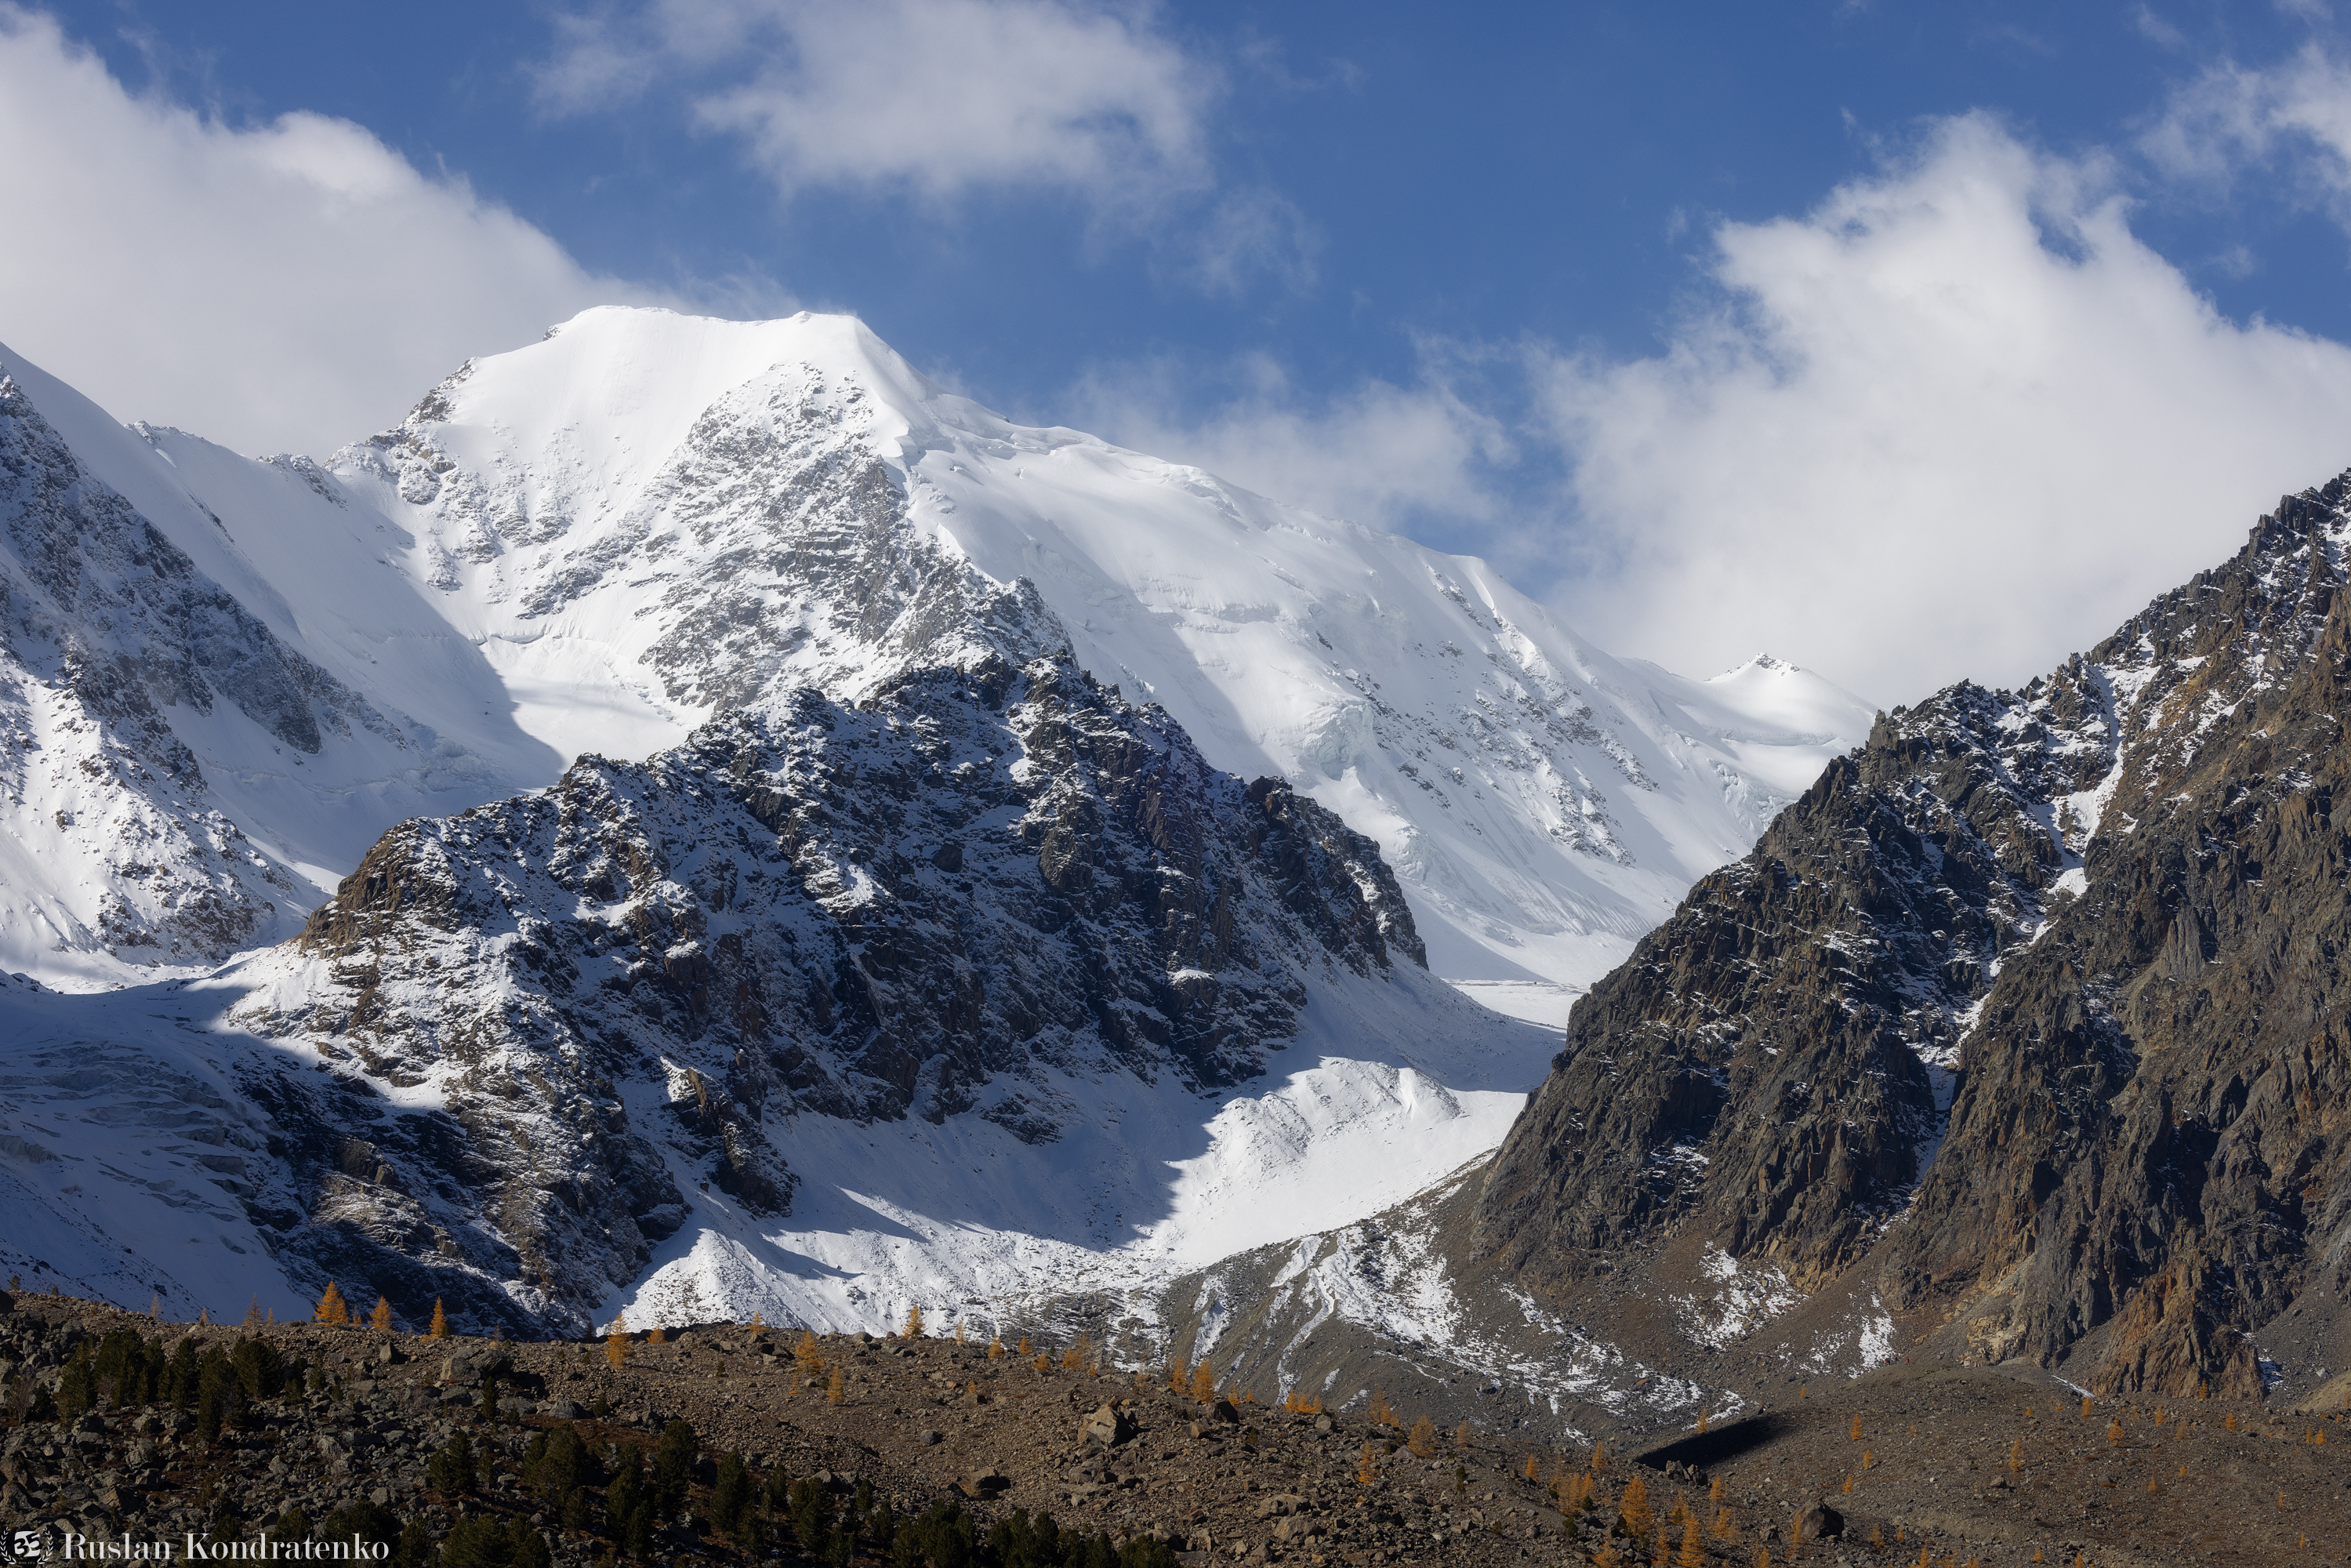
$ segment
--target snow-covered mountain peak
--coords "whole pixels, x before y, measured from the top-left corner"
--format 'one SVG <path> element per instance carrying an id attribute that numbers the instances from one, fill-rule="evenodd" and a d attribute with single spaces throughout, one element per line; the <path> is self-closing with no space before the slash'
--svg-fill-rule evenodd
<path id="1" fill-rule="evenodd" d="M 750 324 L 609 308 L 583 313 L 528 349 L 468 362 L 394 430 L 337 455 L 334 478 L 418 539 L 405 563 L 503 674 L 523 725 L 561 754 L 640 755 L 677 743 L 700 720 L 766 691 L 810 683 L 852 697 L 914 662 L 955 659 L 941 637 L 1020 660 L 1065 635 L 1080 666 L 1169 710 L 1219 768 L 1282 777 L 1374 835 L 1401 873 L 1439 973 L 1543 990 L 1602 974 L 1698 875 L 1742 852 L 1777 807 L 1867 730 L 1867 705 L 1776 661 L 1703 683 L 1611 656 L 1577 637 L 1479 561 L 1282 505 L 1206 474 L 1066 429 L 1022 427 L 933 385 L 854 319 L 810 314 Z"/>
<path id="2" fill-rule="evenodd" d="M 373 439 L 379 448 L 420 447 L 448 465 L 407 474 L 411 499 L 429 498 L 442 475 L 492 476 L 485 500 L 497 521 L 531 520 L 522 538 L 553 538 L 574 523 L 630 507 L 705 412 L 726 395 L 770 372 L 797 365 L 854 382 L 854 399 L 872 398 L 872 408 L 914 408 L 936 392 L 854 318 L 807 314 L 774 321 L 743 322 L 685 316 L 657 308 L 600 308 L 583 312 L 523 350 L 470 361 L 426 394 L 400 426 Z M 498 537 L 513 543 L 510 525 Z"/>
<path id="3" fill-rule="evenodd" d="M 116 998 L 46 998 L 16 1036 L 45 1066 L 0 1104 L 28 1129 L 75 1088 L 76 1042 L 101 1030 L 124 1091 L 205 1061 L 233 1077 L 239 1123 L 294 1129 L 284 1155 L 241 1154 L 221 1239 L 297 1259 L 312 1213 L 366 1228 L 382 1280 L 425 1300 L 444 1259 L 541 1305 L 786 1300 L 824 1321 L 877 1322 L 896 1292 L 1014 1295 L 1079 1277 L 1123 1291 L 1247 1246 L 1356 1220 L 1494 1145 L 1553 1040 L 1463 998 L 1552 1021 L 1704 872 L 1732 857 L 1871 717 L 1865 705 L 1776 661 L 1696 682 L 1593 648 L 1477 561 L 1297 508 L 1072 430 L 1024 428 L 932 384 L 849 318 L 739 323 L 600 309 L 515 352 L 470 361 L 392 430 L 319 462 L 244 458 L 178 430 L 121 426 L 63 387 L 36 387 L 53 440 L 17 419 L 35 484 L 1 494 L 7 862 L 0 866 L 0 957 L 80 986 L 178 970 Z M 58 1182 L 10 1201 L 91 1260 L 151 1230 L 141 1192 L 171 1193 L 172 1149 L 143 1134 L 102 1197 Z M 106 685 L 57 680 L 72 648 L 84 668 L 193 670 L 120 713 Z M 623 1112 L 659 1149 L 600 1164 Z M 223 951 L 288 935 L 302 938 L 196 978 Z M 90 591 L 36 591 L 71 556 Z M 586 1187 L 547 1184 L 570 1148 Z"/>

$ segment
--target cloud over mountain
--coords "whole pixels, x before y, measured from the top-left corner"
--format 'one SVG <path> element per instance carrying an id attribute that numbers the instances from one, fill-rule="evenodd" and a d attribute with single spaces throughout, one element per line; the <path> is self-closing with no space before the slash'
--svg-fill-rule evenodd
<path id="1" fill-rule="evenodd" d="M 1574 619 L 1610 644 L 1703 668 L 1765 642 L 1886 700 L 1960 677 L 2014 681 L 2055 660 L 2079 623 L 2116 620 L 2213 553 L 2216 520 L 2242 514 L 2250 497 L 2312 483 L 2342 465 L 2351 392 L 2351 349 L 2264 320 L 2231 321 L 2132 230 L 2121 182 L 2107 163 L 2040 152 L 1993 118 L 1973 114 L 1936 124 L 1919 145 L 1799 216 L 1717 227 L 1703 295 L 1650 358 L 1545 357 L 1548 412 L 1572 462 L 1575 561 L 1562 596 Z"/>
<path id="2" fill-rule="evenodd" d="M 318 455 L 397 419 L 409 399 L 473 352 L 533 341 L 549 324 L 591 304 L 654 298 L 654 291 L 591 274 L 548 235 L 448 172 L 425 173 L 360 125 L 305 111 L 240 126 L 155 97 L 134 95 L 47 16 L 0 5 L 0 138 L 42 155 L 0 159 L 0 200 L 12 238 L 0 251 L 0 289 L 11 345 L 66 374 L 119 416 L 193 427 L 244 451 L 304 450 Z"/>

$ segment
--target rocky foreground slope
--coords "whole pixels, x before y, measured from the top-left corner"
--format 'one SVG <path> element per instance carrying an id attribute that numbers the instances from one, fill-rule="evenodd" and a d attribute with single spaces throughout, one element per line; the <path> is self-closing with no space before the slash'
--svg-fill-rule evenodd
<path id="1" fill-rule="evenodd" d="M 2341 1411 L 2290 1417 L 2231 1401 L 2083 1400 L 2040 1373 L 1884 1371 L 1854 1384 L 1813 1385 L 1779 1408 L 1646 1447 L 1507 1439 L 1475 1427 L 1438 1428 L 1409 1397 L 1369 1389 L 1348 1414 L 1289 1410 L 1286 1391 L 1244 1389 L 1172 1366 L 1113 1375 L 1090 1343 L 987 1344 L 935 1337 L 799 1336 L 726 1323 L 611 1344 L 434 1339 L 311 1323 L 224 1329 L 170 1323 L 68 1299 L 19 1297 L 0 1316 L 0 1371 L 12 1395 L 0 1447 L 0 1530 L 33 1531 L 54 1562 L 89 1541 L 142 1541 L 289 1556 L 359 1538 L 401 1568 L 635 1561 L 718 1563 L 778 1560 L 919 1568 L 1203 1568 L 1210 1563 L 1342 1564 L 1803 1561 L 2056 1563 L 2327 1562 L 2351 1549 L 2340 1500 L 2351 1478 Z"/>
<path id="2" fill-rule="evenodd" d="M 2351 761 L 2343 738 L 2351 674 L 2351 596 L 2345 593 L 2351 478 L 2283 499 L 2231 561 L 2160 598 L 2099 645 L 2015 692 L 1961 685 L 1884 716 L 1863 748 L 1834 764 L 1740 862 L 1706 878 L 1624 966 L 1578 1004 L 1552 1072 L 1485 1176 L 1461 1252 L 1488 1281 L 1571 1315 L 1634 1295 L 1654 1304 L 1660 1353 L 1699 1379 L 1746 1389 L 1755 1352 L 1788 1346 L 1792 1302 L 1855 1333 L 1974 1362 L 2047 1365 L 2092 1388 L 2160 1396 L 2299 1394 L 2351 1360 L 2351 1043 L 2336 1013 L 2351 934 L 2346 826 L 2334 816 Z"/>

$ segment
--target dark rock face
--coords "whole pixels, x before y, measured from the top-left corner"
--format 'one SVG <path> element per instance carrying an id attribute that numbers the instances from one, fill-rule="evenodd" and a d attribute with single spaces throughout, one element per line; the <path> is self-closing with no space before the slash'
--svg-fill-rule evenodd
<path id="1" fill-rule="evenodd" d="M 1296 1031 L 1311 978 L 1333 968 L 1369 977 L 1423 955 L 1399 890 L 1374 844 L 1282 784 L 1217 773 L 1157 708 L 1131 706 L 1071 665 L 1065 653 L 1017 666 L 998 657 L 902 675 L 857 709 L 807 691 L 711 720 L 684 747 L 633 766 L 585 757 L 550 789 L 388 833 L 305 929 L 297 956 L 329 966 L 327 984 L 257 991 L 236 1021 L 351 1060 L 402 1088 L 431 1083 L 443 1094 L 455 1147 L 437 1158 L 338 1128 L 311 1138 L 319 1182 L 368 1189 L 340 1233 L 437 1266 L 425 1238 L 455 1238 L 441 1256 L 509 1287 L 528 1310 L 568 1322 L 634 1272 L 686 1211 L 656 1145 L 758 1213 L 789 1210 L 788 1116 L 804 1112 L 863 1120 L 977 1113 L 1031 1140 L 1050 1139 L 1067 1115 L 1047 1070 L 1117 1071 L 1208 1088 L 1253 1077 Z M 660 1113 L 631 1116 L 620 1084 L 659 1085 Z"/>
<path id="2" fill-rule="evenodd" d="M 2283 501 L 2231 562 L 2161 598 L 2095 649 L 2015 693 L 1961 685 L 1882 718 L 1865 747 L 1834 764 L 1745 860 L 1708 879 L 1574 1010 L 1554 1070 L 1494 1162 L 1477 1210 L 1475 1251 L 1542 1294 L 1572 1290 L 1628 1248 L 1676 1238 L 1779 1268 L 1800 1286 L 1859 1288 L 1971 1357 L 2027 1357 L 2104 1389 L 2259 1394 L 2253 1333 L 2301 1302 L 2328 1316 L 2351 1269 L 2351 1057 L 2331 1004 L 2351 935 L 2344 831 L 2333 821 L 2351 654 L 2342 588 L 2351 478 Z"/>

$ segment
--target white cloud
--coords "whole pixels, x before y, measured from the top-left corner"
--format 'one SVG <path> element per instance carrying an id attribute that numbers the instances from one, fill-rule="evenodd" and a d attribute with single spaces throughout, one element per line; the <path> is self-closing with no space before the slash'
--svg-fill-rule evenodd
<path id="1" fill-rule="evenodd" d="M 1206 292 L 1238 297 L 1259 277 L 1270 277 L 1295 292 L 1305 292 L 1316 279 L 1315 256 L 1321 243 L 1320 230 L 1289 199 L 1264 188 L 1248 188 L 1220 199 L 1194 229 L 1189 241 L 1191 279 Z"/>
<path id="2" fill-rule="evenodd" d="M 2212 65 L 2172 94 L 2162 111 L 2140 137 L 2141 149 L 2158 167 L 2175 179 L 2227 185 L 2251 168 L 2281 174 L 2300 199 L 2329 211 L 2338 224 L 2351 229 L 2351 68 L 2314 42 L 2283 63 L 2268 68 L 2246 68 L 2226 60 Z"/>
<path id="3" fill-rule="evenodd" d="M 589 275 L 546 235 L 453 177 L 427 177 L 358 125 L 303 112 L 241 129 L 123 89 L 94 56 L 69 44 L 51 19 L 0 3 L 0 191 L 7 236 L 0 245 L 0 340 L 78 387 L 119 416 L 181 425 L 248 452 L 324 451 L 381 428 L 465 357 L 518 345 L 590 304 L 644 298 L 644 291 Z"/>
<path id="4" fill-rule="evenodd" d="M 2132 14 L 2133 24 L 2141 36 L 2155 46 L 2174 52 L 2184 52 L 2189 47 L 2188 37 L 2179 27 L 2157 14 L 2147 5 L 2143 3 L 2136 6 Z"/>
<path id="5" fill-rule="evenodd" d="M 1963 676 L 2011 684 L 2095 642 L 2154 595 L 2232 552 L 2273 497 L 2322 480 L 2351 461 L 2351 350 L 2269 324 L 2225 320 L 2165 259 L 2137 241 L 2103 169 L 2036 153 L 1984 116 L 1944 121 L 1910 160 L 1841 188 L 1807 216 L 1716 230 L 1712 304 L 1680 321 L 1661 356 L 1628 362 L 1571 356 L 1548 361 L 1549 407 L 1572 458 L 1583 560 L 1559 597 L 1573 622 L 1604 644 L 1700 673 L 1767 647 L 1891 704 Z"/>
<path id="6" fill-rule="evenodd" d="M 555 55 L 538 72 L 540 101 L 557 112 L 580 113 L 628 101 L 668 78 L 685 84 L 699 125 L 742 138 L 756 165 L 786 194 L 814 186 L 883 189 L 940 201 L 977 187 L 1027 185 L 1071 190 L 1102 208 L 1129 209 L 1207 183 L 1203 117 L 1218 87 L 1216 77 L 1154 27 L 1150 10 L 1045 0 L 656 0 L 625 14 L 564 17 Z"/>
<path id="7" fill-rule="evenodd" d="M 1425 376 L 1411 387 L 1372 379 L 1336 397 L 1318 400 L 1301 395 L 1272 360 L 1255 355 L 1235 368 L 1243 386 L 1203 418 L 1183 414 L 1193 377 L 1168 362 L 1099 370 L 1074 389 L 1066 406 L 1068 420 L 1131 448 L 1199 466 L 1248 488 L 1322 514 L 1408 533 L 1416 520 L 1434 517 L 1449 528 L 1494 518 L 1503 503 L 1494 486 L 1499 467 L 1511 462 L 1515 451 L 1500 419 L 1473 405 L 1445 381 L 1442 350 L 1425 353 Z"/>

